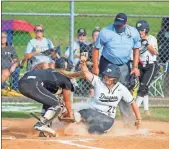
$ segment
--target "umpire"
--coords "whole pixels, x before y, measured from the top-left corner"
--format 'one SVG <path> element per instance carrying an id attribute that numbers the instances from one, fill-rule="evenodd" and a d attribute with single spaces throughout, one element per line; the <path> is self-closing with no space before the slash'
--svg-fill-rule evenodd
<path id="1" fill-rule="evenodd" d="M 92 56 L 93 64 L 93 73 L 97 75 L 100 74 L 100 76 L 109 63 L 115 64 L 119 67 L 121 72 L 120 81 L 121 83 L 125 84 L 126 77 L 128 76 L 130 71 L 129 64 L 130 57 L 132 53 L 132 49 L 133 51 L 133 60 L 134 58 L 133 66 L 131 72 L 132 73 L 133 73 L 137 76 L 139 76 L 138 64 L 139 58 L 139 49 L 141 46 L 140 40 L 140 36 L 136 28 L 132 27 L 127 24 L 127 18 L 126 14 L 122 13 L 120 13 L 116 15 L 114 22 L 114 24 L 112 24 L 103 28 L 100 32 L 95 44 L 95 49 L 94 47 Z M 123 116 L 128 117 L 130 116 L 127 114 L 130 106 L 125 103 L 120 102 L 119 104 L 120 110 Z M 99 49 L 100 49 L 103 48 L 102 53 L 102 55 L 100 59 L 100 63 L 98 66 Z"/>

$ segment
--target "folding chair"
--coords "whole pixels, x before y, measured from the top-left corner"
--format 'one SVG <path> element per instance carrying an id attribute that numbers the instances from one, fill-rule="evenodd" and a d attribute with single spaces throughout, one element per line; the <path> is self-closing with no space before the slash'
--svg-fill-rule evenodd
<path id="1" fill-rule="evenodd" d="M 149 94 L 154 97 L 155 96 L 160 96 L 164 98 L 163 85 L 164 79 L 167 72 L 168 67 L 169 65 L 169 61 L 165 62 L 167 63 L 161 63 L 157 64 L 159 65 L 159 70 L 157 74 L 154 79 L 149 86 Z"/>

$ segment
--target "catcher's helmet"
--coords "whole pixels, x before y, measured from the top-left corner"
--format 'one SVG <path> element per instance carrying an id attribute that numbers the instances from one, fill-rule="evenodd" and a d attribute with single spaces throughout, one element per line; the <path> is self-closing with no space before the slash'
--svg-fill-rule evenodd
<path id="1" fill-rule="evenodd" d="M 61 57 L 61 58 L 55 60 L 55 68 L 66 69 L 71 70 L 73 68 L 73 64 L 69 62 L 68 61 L 65 57 Z"/>
<path id="2" fill-rule="evenodd" d="M 141 20 L 137 22 L 136 25 L 136 29 L 139 31 L 145 29 L 146 29 L 146 33 L 148 33 L 150 29 L 149 30 L 149 25 L 147 21 L 145 20 Z"/>
<path id="3" fill-rule="evenodd" d="M 120 70 L 120 69 L 117 65 L 113 64 L 109 64 L 103 72 L 103 75 L 107 75 L 109 77 L 119 79 L 120 77 L 120 73 L 121 75 Z"/>

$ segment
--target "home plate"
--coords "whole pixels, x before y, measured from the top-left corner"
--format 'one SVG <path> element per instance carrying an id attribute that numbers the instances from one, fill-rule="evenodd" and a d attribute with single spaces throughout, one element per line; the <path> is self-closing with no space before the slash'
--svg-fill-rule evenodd
<path id="1" fill-rule="evenodd" d="M 5 126 L 3 128 L 2 126 L 2 131 L 8 129 L 10 127 Z"/>
<path id="2" fill-rule="evenodd" d="M 2 140 L 13 140 L 17 138 L 13 136 L 2 136 Z"/>

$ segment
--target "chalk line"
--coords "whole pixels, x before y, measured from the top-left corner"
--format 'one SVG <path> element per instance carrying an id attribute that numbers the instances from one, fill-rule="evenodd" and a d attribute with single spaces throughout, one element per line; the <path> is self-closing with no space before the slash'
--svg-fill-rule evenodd
<path id="1" fill-rule="evenodd" d="M 83 145 L 76 143 L 73 142 L 86 142 L 95 140 L 93 139 L 79 139 L 65 140 L 56 140 L 58 139 L 54 140 L 49 140 L 35 139 L 19 139 L 21 140 L 34 141 L 49 142 L 56 142 L 61 143 L 65 145 L 75 146 L 80 148 L 93 149 L 104 149 L 106 148 L 92 147 L 94 146 Z"/>

